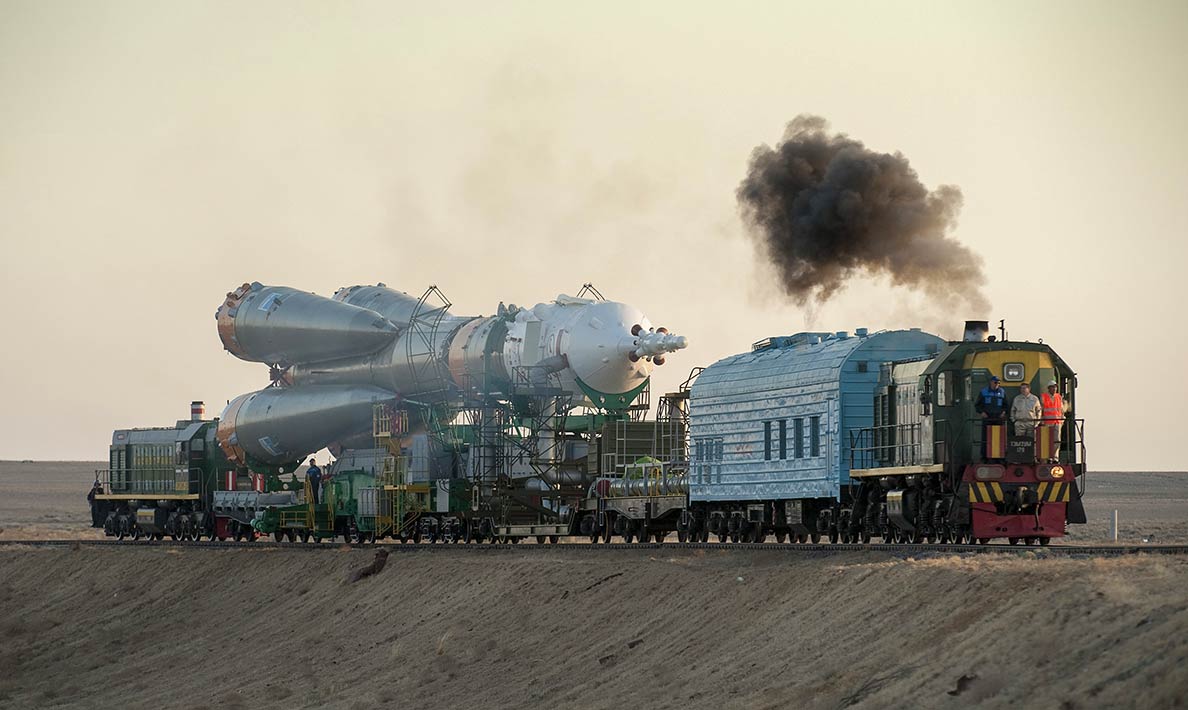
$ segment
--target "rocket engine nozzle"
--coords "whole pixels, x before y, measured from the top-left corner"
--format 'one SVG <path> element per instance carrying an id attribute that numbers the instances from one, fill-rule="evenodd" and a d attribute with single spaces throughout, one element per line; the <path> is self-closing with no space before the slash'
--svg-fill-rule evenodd
<path id="1" fill-rule="evenodd" d="M 664 327 L 653 331 L 639 333 L 634 343 L 636 347 L 630 353 L 632 361 L 646 357 L 661 357 L 665 354 L 686 348 L 689 340 L 684 336 L 672 335 Z"/>

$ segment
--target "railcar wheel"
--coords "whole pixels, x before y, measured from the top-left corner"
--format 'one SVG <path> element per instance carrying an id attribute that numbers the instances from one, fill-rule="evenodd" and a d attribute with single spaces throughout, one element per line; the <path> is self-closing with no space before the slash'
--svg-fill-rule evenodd
<path id="1" fill-rule="evenodd" d="M 634 527 L 629 525 L 624 531 L 622 535 L 623 539 L 626 544 L 631 544 L 634 540 Z"/>
<path id="2" fill-rule="evenodd" d="M 1017 537 L 1010 537 L 1009 540 L 1010 545 L 1015 546 L 1019 544 L 1021 540 L 1021 538 Z"/>
<path id="3" fill-rule="evenodd" d="M 606 525 L 602 532 L 602 540 L 604 544 L 608 544 L 612 541 L 614 532 L 609 515 L 606 521 Z"/>
<path id="4" fill-rule="evenodd" d="M 812 544 L 819 544 L 821 539 L 821 535 L 816 532 L 810 534 L 809 539 Z"/>
<path id="5" fill-rule="evenodd" d="M 658 531 L 654 533 L 654 539 L 655 543 L 659 544 L 663 544 L 665 542 L 668 533 L 663 531 Z"/>
<path id="6" fill-rule="evenodd" d="M 141 529 L 137 526 L 133 526 L 131 534 L 132 540 L 136 541 L 140 539 L 141 535 Z"/>
<path id="7" fill-rule="evenodd" d="M 784 544 L 787 539 L 787 533 L 780 531 L 775 532 L 775 539 L 778 544 Z"/>
<path id="8" fill-rule="evenodd" d="M 549 543 L 555 545 L 559 544 L 560 540 L 560 536 L 556 535 L 552 535 L 548 537 Z"/>
<path id="9" fill-rule="evenodd" d="M 1051 537 L 1039 537 L 1039 544 L 1042 546 L 1048 546 L 1051 541 Z"/>
<path id="10" fill-rule="evenodd" d="M 278 529 L 273 533 L 273 537 L 275 542 L 279 543 L 283 541 L 284 535 L 283 531 Z"/>
<path id="11" fill-rule="evenodd" d="M 992 538 L 977 538 L 977 544 L 980 545 L 985 545 L 989 543 L 991 539 Z"/>
<path id="12" fill-rule="evenodd" d="M 883 544 L 894 544 L 896 541 L 896 530 L 893 528 L 887 528 L 881 535 Z"/>
<path id="13" fill-rule="evenodd" d="M 309 530 L 303 530 L 300 534 L 300 539 L 302 543 L 308 543 L 311 536 Z"/>
<path id="14" fill-rule="evenodd" d="M 724 543 L 727 541 L 728 535 L 726 532 L 720 532 L 717 534 L 719 543 Z"/>
<path id="15" fill-rule="evenodd" d="M 677 537 L 678 543 L 686 543 L 688 539 L 687 529 L 683 528 L 678 528 L 677 533 Z"/>
<path id="16" fill-rule="evenodd" d="M 1037 544 L 1037 537 L 1027 537 L 1025 540 L 1025 544 L 1029 546 L 1033 546 Z"/>
<path id="17" fill-rule="evenodd" d="M 537 534 L 536 539 L 537 544 L 542 545 L 544 545 L 547 539 L 545 535 L 538 535 Z"/>

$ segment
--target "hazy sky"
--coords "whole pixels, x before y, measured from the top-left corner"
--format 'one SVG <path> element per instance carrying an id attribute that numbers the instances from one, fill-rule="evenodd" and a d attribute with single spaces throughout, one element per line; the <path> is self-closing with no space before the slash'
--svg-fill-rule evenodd
<path id="1" fill-rule="evenodd" d="M 955 235 L 984 258 L 992 313 L 940 312 L 953 336 L 965 317 L 1005 318 L 1012 338 L 1050 342 L 1080 374 L 1080 414 L 1088 420 L 1089 464 L 1098 469 L 1185 469 L 1177 434 L 1188 398 L 1185 381 L 1188 171 L 1188 2 L 587 3 L 61 2 L 0 0 L 0 294 L 4 302 L 0 379 L 0 458 L 104 459 L 112 428 L 169 424 L 199 398 L 216 414 L 229 397 L 267 385 L 267 370 L 223 352 L 212 317 L 225 292 L 247 280 L 289 285 L 329 295 L 339 286 L 380 281 L 415 294 L 436 283 L 464 314 L 490 314 L 499 301 L 533 304 L 593 282 L 607 297 L 635 304 L 692 343 L 657 372 L 654 392 L 671 389 L 689 373 L 766 336 L 812 329 L 936 327 L 937 311 L 885 283 L 859 281 L 812 314 L 784 300 L 744 233 L 734 195 L 755 146 L 776 143 L 797 113 L 816 113 L 875 150 L 904 152 L 926 185 L 958 184 L 966 198 Z"/>

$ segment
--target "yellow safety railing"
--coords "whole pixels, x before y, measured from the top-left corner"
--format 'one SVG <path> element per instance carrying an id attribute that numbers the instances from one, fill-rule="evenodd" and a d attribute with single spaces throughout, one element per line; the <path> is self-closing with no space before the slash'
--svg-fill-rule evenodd
<path id="1" fill-rule="evenodd" d="M 300 510 L 287 510 L 281 511 L 279 524 L 281 528 L 292 527 L 303 527 L 307 529 L 313 529 L 313 511 L 312 488 L 309 479 L 306 478 L 303 485 L 304 504 Z"/>

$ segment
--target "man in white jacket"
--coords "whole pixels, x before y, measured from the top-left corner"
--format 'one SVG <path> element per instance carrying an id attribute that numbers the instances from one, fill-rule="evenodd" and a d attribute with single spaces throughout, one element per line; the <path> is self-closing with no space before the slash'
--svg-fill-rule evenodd
<path id="1" fill-rule="evenodd" d="M 1011 410 L 1011 418 L 1014 423 L 1014 432 L 1016 436 L 1023 436 L 1034 435 L 1034 431 L 1042 415 L 1042 408 L 1039 398 L 1031 393 L 1029 383 L 1021 383 L 1020 392 L 1012 401 Z"/>

